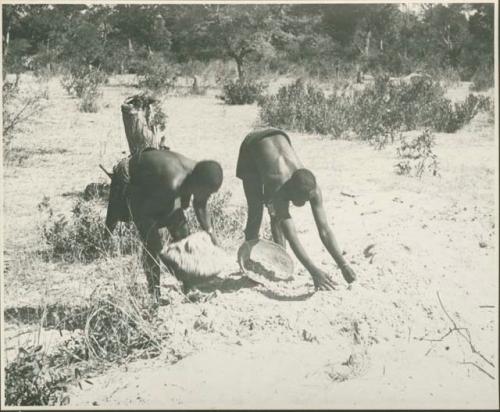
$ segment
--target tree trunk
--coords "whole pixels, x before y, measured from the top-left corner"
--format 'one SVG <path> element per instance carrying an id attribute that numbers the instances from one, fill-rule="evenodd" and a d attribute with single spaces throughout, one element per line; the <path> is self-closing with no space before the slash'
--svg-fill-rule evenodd
<path id="1" fill-rule="evenodd" d="M 3 52 L 3 57 L 5 58 L 7 56 L 9 47 L 10 39 L 10 24 L 7 28 L 5 39 L 5 42 Z"/>
<path id="2" fill-rule="evenodd" d="M 238 77 L 240 82 L 243 82 L 244 78 L 243 65 L 243 59 L 238 57 L 235 57 L 235 60 L 237 65 Z"/>
<path id="3" fill-rule="evenodd" d="M 372 34 L 371 30 L 369 30 L 366 36 L 365 49 L 365 53 L 366 57 L 369 57 L 370 49 L 370 43 Z"/>
<path id="4" fill-rule="evenodd" d="M 125 100 L 121 107 L 123 121 L 126 135 L 131 155 L 149 147 L 158 149 L 160 145 L 160 137 L 155 129 L 151 124 L 151 121 L 154 109 L 151 105 L 157 101 L 148 95 L 134 95 Z"/>

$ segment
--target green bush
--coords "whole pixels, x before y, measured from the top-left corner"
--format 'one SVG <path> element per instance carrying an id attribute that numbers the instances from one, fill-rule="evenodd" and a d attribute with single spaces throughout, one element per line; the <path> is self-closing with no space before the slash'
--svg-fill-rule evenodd
<path id="1" fill-rule="evenodd" d="M 39 211 L 44 214 L 40 228 L 43 239 L 48 248 L 47 255 L 48 259 L 62 260 L 68 262 L 79 262 L 87 263 L 102 257 L 115 254 L 130 254 L 140 249 L 140 243 L 134 226 L 122 224 L 118 226 L 119 236 L 109 236 L 105 227 L 105 207 L 100 199 L 94 198 L 86 200 L 82 197 L 77 200 L 73 208 L 69 219 L 63 215 L 55 215 L 49 200 L 46 196 L 38 206 Z"/>
<path id="2" fill-rule="evenodd" d="M 220 98 L 227 104 L 232 105 L 237 105 L 252 104 L 260 98 L 266 86 L 262 83 L 254 81 L 246 80 L 242 81 L 238 80 L 229 80 L 224 83 L 223 88 L 223 93 Z"/>

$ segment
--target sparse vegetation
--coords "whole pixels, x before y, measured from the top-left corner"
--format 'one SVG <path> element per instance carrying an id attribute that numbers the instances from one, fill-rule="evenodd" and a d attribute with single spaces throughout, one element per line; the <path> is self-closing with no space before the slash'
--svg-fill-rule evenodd
<path id="1" fill-rule="evenodd" d="M 105 207 L 99 199 L 95 198 L 88 200 L 79 197 L 72 210 L 70 217 L 60 214 L 55 214 L 49 198 L 45 197 L 38 207 L 42 217 L 40 228 L 42 237 L 47 246 L 45 253 L 49 259 L 62 260 L 66 262 L 82 262 L 87 263 L 113 253 L 129 254 L 140 250 L 140 243 L 135 228 L 132 224 L 120 224 L 117 228 L 117 236 L 109 236 L 106 232 L 104 221 Z"/>
<path id="2" fill-rule="evenodd" d="M 305 389 L 299 396 L 334 403 L 337 390 L 317 399 L 317 385 L 338 385 L 372 370 L 360 382 L 362 388 L 378 384 L 381 373 L 386 381 L 413 378 L 422 383 L 422 402 L 464 400 L 475 406 L 461 387 L 483 394 L 481 403 L 495 402 L 495 348 L 490 344 L 497 330 L 494 300 L 497 285 L 492 258 L 497 230 L 492 185 L 494 183 L 496 137 L 492 127 L 497 110 L 490 95 L 496 66 L 493 64 L 494 4 L 304 4 L 249 5 L 9 4 L 3 6 L 4 249 L 4 400 L 9 406 L 113 407 L 115 401 L 133 406 L 159 395 L 167 407 L 189 400 L 252 401 L 230 378 L 243 367 L 249 377 L 279 363 L 290 365 L 290 379 Z M 234 260 L 228 259 L 228 269 L 237 271 L 236 249 L 243 241 L 247 212 L 242 183 L 234 177 L 234 164 L 242 137 L 260 123 L 254 106 L 231 106 L 258 103 L 262 122 L 288 131 L 300 131 L 290 137 L 305 167 L 311 167 L 322 187 L 325 213 L 360 281 L 347 288 L 336 263 L 327 256 L 309 209 L 290 207 L 296 231 L 312 262 L 340 284 L 334 293 L 313 293 L 313 280 L 299 262 L 290 282 L 260 282 L 239 272 L 221 274 L 182 294 L 179 279 L 164 271 L 172 269 L 162 265 L 160 307 L 149 297 L 141 259 L 143 247 L 134 224 L 118 223 L 113 236 L 105 232 L 106 204 L 110 182 L 88 184 L 99 163 L 108 167 L 128 150 L 120 117 L 123 97 L 144 92 L 159 99 L 143 112 L 154 133 L 165 130 L 166 145 L 194 159 L 213 158 L 221 162 L 225 177 L 222 190 L 208 200 L 218 242 Z M 174 363 L 196 351 L 199 379 L 179 379 Z M 215 385 L 201 386 L 214 393 L 198 393 L 199 383 L 214 377 L 202 371 L 231 366 L 219 394 Z M 294 402 L 283 389 L 255 379 L 251 393 L 276 396 L 275 401 Z M 427 292 L 437 287 L 449 294 L 450 313 Z M 439 392 L 431 384 L 448 367 L 456 385 L 445 383 Z M 271 239 L 269 216 L 265 207 L 261 237 Z M 200 230 L 192 207 L 185 211 L 192 231 Z M 382 363 L 370 364 L 371 357 L 395 352 L 397 356 Z M 402 385 L 400 403 L 411 399 L 412 385 Z M 459 342 L 448 341 L 451 332 L 463 335 L 470 351 Z M 383 400 L 393 395 L 386 384 L 376 388 Z M 164 106 L 160 100 L 178 84 L 177 94 Z M 366 141 L 379 149 L 393 142 L 390 150 L 375 152 L 367 149 Z M 312 363 L 295 368 L 309 349 Z M 152 386 L 149 373 L 158 367 L 158 383 Z M 311 133 L 350 142 L 306 137 Z M 162 228 L 163 245 L 171 241 Z M 403 358 L 409 368 L 397 368 Z M 278 93 L 269 96 L 266 84 Z M 344 400 L 352 398 L 348 385 Z"/>
<path id="3" fill-rule="evenodd" d="M 263 121 L 270 125 L 287 129 L 324 134 L 337 138 L 353 133 L 360 139 L 375 143 L 377 147 L 381 147 L 389 141 L 393 142 L 400 132 L 426 127 L 431 127 L 434 131 L 452 133 L 464 126 L 481 110 L 488 110 L 489 99 L 470 94 L 463 103 L 452 104 L 450 100 L 444 97 L 444 91 L 439 84 L 428 77 L 423 76 L 409 82 L 395 82 L 390 80 L 388 76 L 378 76 L 373 85 L 368 85 L 362 90 L 343 91 L 335 89 L 328 98 L 320 88 L 312 84 L 305 84 L 300 79 L 291 85 L 282 87 L 276 95 L 263 98 L 259 103 L 261 110 L 260 114 Z"/>
<path id="4" fill-rule="evenodd" d="M 45 107 L 48 95 L 46 90 L 42 87 L 28 90 L 27 88 L 21 88 L 18 76 L 15 82 L 4 81 L 2 87 L 3 104 L 2 108 L 3 130 L 3 155 L 5 160 L 12 160 L 14 152 L 12 150 L 12 144 L 17 134 L 27 132 L 30 119 L 40 116 Z"/>
<path id="5" fill-rule="evenodd" d="M 479 67 L 478 67 L 471 79 L 472 83 L 472 90 L 476 91 L 480 91 L 489 89 L 494 87 L 494 78 L 495 80 L 493 68 L 491 65 L 484 65 Z"/>
<path id="6" fill-rule="evenodd" d="M 79 98 L 79 107 L 80 111 L 94 113 L 98 111 L 98 100 L 102 95 L 101 87 L 107 82 L 107 77 L 104 72 L 91 66 L 71 66 L 69 72 L 61 78 L 61 83 L 66 92 L 72 96 Z"/>
<path id="7" fill-rule="evenodd" d="M 238 206 L 229 205 L 232 195 L 231 191 L 220 191 L 211 196 L 209 203 L 209 208 L 212 218 L 213 227 L 218 238 L 224 247 L 236 244 L 243 240 L 244 219 L 246 215 L 245 208 Z M 192 208 L 187 211 L 187 217 L 191 232 L 200 230 L 198 222 Z"/>
<path id="8" fill-rule="evenodd" d="M 153 357 L 158 355 L 161 349 L 161 337 L 159 325 L 155 324 L 155 317 L 146 289 L 136 286 L 128 287 L 124 285 L 111 284 L 96 290 L 91 298 L 91 303 L 85 327 L 85 341 L 88 349 L 94 358 L 111 362 L 123 359 L 134 353 L 138 357 Z"/>
<path id="9" fill-rule="evenodd" d="M 302 79 L 298 79 L 295 83 L 281 88 L 276 95 L 263 97 L 258 103 L 261 108 L 260 115 L 264 122 L 275 127 L 282 127 L 288 130 L 293 130 L 330 135 L 337 138 L 347 132 L 351 123 L 349 111 L 352 105 L 349 99 L 339 98 L 335 95 L 327 97 L 323 91 L 312 84 L 306 84 Z"/>
<path id="10" fill-rule="evenodd" d="M 25 348 L 20 347 L 17 357 L 7 364 L 5 369 L 6 395 L 6 406 L 42 406 L 67 405 L 70 399 L 66 392 L 69 385 L 75 383 L 80 384 L 81 379 L 90 384 L 93 383 L 85 377 L 89 372 L 98 368 L 105 368 L 113 362 L 158 356 L 161 348 L 161 340 L 166 337 L 165 330 L 158 322 L 145 289 L 137 286 L 118 285 L 114 283 L 96 288 L 84 312 L 78 317 L 82 323 L 73 326 L 78 327 L 67 340 L 49 349 L 39 345 Z"/>
<path id="11" fill-rule="evenodd" d="M 223 94 L 221 98 L 226 104 L 233 105 L 237 105 L 252 104 L 260 98 L 265 88 L 264 84 L 256 81 L 244 80 L 229 80 L 224 83 L 223 88 Z"/>
<path id="12" fill-rule="evenodd" d="M 400 160 L 395 166 L 396 168 L 396 173 L 402 175 L 412 175 L 420 178 L 427 171 L 435 177 L 438 173 L 438 163 L 436 154 L 432 150 L 435 143 L 434 135 L 428 130 L 425 131 L 412 139 L 401 137 L 400 144 L 397 150 L 397 155 Z"/>
<path id="13" fill-rule="evenodd" d="M 160 97 L 168 93 L 172 89 L 176 75 L 176 70 L 174 66 L 159 56 L 150 56 L 140 71 L 138 86 L 147 93 Z"/>
<path id="14" fill-rule="evenodd" d="M 51 367 L 42 346 L 38 345 L 38 347 L 20 348 L 17 357 L 5 366 L 5 404 L 9 406 L 31 406 L 54 405 L 62 405 L 67 404 L 69 399 L 63 394 L 70 379 L 63 369 Z"/>

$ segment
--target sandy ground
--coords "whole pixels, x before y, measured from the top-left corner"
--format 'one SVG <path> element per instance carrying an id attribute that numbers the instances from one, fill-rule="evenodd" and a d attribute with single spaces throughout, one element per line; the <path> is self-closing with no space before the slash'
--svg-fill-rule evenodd
<path id="1" fill-rule="evenodd" d="M 313 283 L 296 261 L 297 273 L 289 293 L 274 293 L 239 282 L 224 285 L 208 301 L 195 304 L 179 302 L 160 308 L 160 316 L 171 335 L 160 358 L 113 367 L 104 375 L 92 378 L 93 384 L 70 390 L 71 406 L 194 408 L 202 407 L 361 408 L 498 408 L 498 297 L 496 175 L 498 153 L 493 128 L 482 115 L 456 134 L 436 134 L 440 177 L 424 176 L 421 180 L 394 174 L 395 146 L 380 151 L 356 141 L 338 141 L 297 133 L 289 133 L 305 166 L 313 170 L 322 189 L 327 214 L 338 241 L 360 279 L 349 289 L 319 240 L 309 208 L 294 208 L 292 212 L 300 237 L 311 256 L 341 284 L 337 291 L 307 294 Z M 96 114 L 81 114 L 75 104 L 53 81 L 48 108 L 31 133 L 16 142 L 31 153 L 22 164 L 4 167 L 4 242 L 8 264 L 26 267 L 15 276 L 5 273 L 5 308 L 34 304 L 45 299 L 75 303 L 77 296 L 87 296 L 111 264 L 71 265 L 26 261 L 26 251 L 39 243 L 36 206 L 47 194 L 62 211 L 70 209 L 73 199 L 71 194 L 82 190 L 89 182 L 106 181 L 97 164 L 102 163 L 109 169 L 127 148 L 119 108 L 120 102 L 134 90 L 119 86 L 106 87 L 102 110 Z M 168 116 L 167 145 L 195 159 L 216 159 L 224 166 L 224 189 L 233 192 L 232 204 L 245 205 L 242 187 L 234 174 L 240 140 L 259 123 L 257 106 L 224 106 L 211 95 L 204 97 L 170 97 L 164 106 Z M 467 328 L 480 357 L 456 331 L 437 343 L 424 339 L 439 339 L 453 326 L 438 302 L 438 292 L 446 310 L 460 328 Z"/>

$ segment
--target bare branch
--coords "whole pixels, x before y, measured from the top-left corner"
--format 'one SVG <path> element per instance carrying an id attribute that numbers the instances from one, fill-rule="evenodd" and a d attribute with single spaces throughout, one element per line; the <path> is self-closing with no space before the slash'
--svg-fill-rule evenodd
<path id="1" fill-rule="evenodd" d="M 471 365 L 475 367 L 482 372 L 492 379 L 495 380 L 495 377 L 489 373 L 481 367 L 475 363 L 473 362 L 460 362 L 460 364 L 467 365 Z"/>

